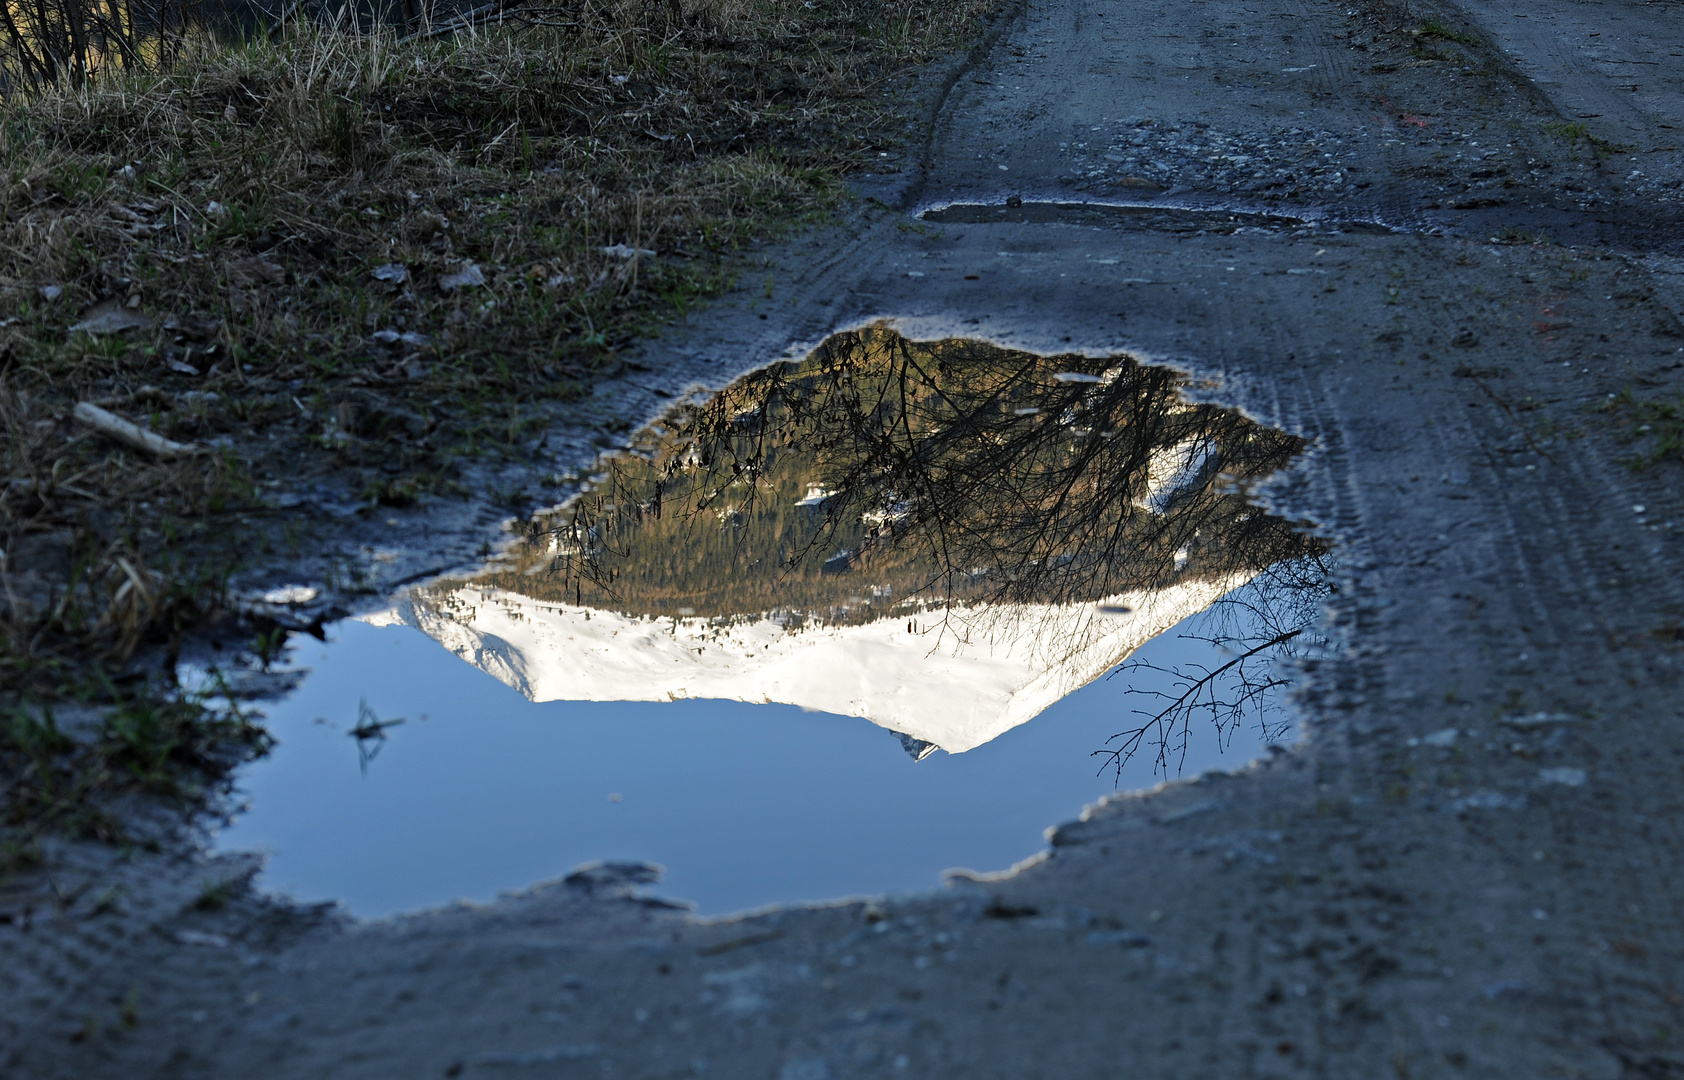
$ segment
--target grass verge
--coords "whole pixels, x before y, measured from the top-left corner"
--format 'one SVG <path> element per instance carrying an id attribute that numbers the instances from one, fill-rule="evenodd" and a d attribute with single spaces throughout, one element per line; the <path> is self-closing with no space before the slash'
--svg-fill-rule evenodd
<path id="1" fill-rule="evenodd" d="M 127 750 L 112 723 L 157 709 L 249 752 L 262 741 L 172 686 L 174 643 L 224 606 L 223 585 L 232 566 L 255 558 L 250 515 L 309 514 L 308 494 L 331 484 L 369 506 L 410 504 L 457 494 L 463 464 L 524 455 L 538 431 L 620 366 L 623 348 L 728 286 L 746 250 L 835 208 L 849 172 L 897 159 L 906 125 L 895 96 L 915 67 L 969 38 L 994 0 L 703 0 L 686 4 L 599 0 L 521 11 L 521 20 L 448 38 L 310 24 L 237 46 L 189 37 L 163 61 L 0 102 L 0 555 L 0 747 L 6 820 L 48 820 L 112 787 Z M 50 721 L 55 701 L 110 710 L 98 737 L 67 740 Z M 122 440 L 76 419 L 91 404 L 145 432 Z M 192 751 L 195 770 L 233 758 Z"/>

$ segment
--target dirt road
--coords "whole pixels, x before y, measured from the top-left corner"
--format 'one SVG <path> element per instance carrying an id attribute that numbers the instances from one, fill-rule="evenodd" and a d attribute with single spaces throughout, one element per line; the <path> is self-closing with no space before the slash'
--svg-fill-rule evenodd
<path id="1" fill-rule="evenodd" d="M 88 897 L 63 917 L 0 927 L 0 1072 L 17 1077 L 944 1077 L 1684 1077 L 1684 937 L 1680 931 L 1684 497 L 1677 459 L 1629 465 L 1662 446 L 1684 378 L 1684 153 L 1684 7 L 1673 3 L 1472 0 L 1409 10 L 1313 0 L 1034 0 L 968 63 L 927 76 L 943 84 L 923 160 L 869 181 L 855 217 L 775 253 L 737 298 L 647 351 L 648 372 L 619 389 L 618 408 L 636 414 L 698 371 L 712 383 L 875 318 L 918 337 L 959 333 L 1041 351 L 1128 352 L 1195 372 L 1209 396 L 1313 440 L 1312 452 L 1265 493 L 1274 510 L 1314 521 L 1338 545 L 1343 575 L 1330 615 L 1343 651 L 1306 675 L 1304 745 L 1259 766 L 1093 807 L 1055 832 L 1048 855 L 1011 873 L 875 903 L 778 911 L 712 925 L 634 898 L 607 872 L 499 902 L 362 925 L 266 902 L 240 885 L 254 864 L 158 854 L 117 862 L 89 848 L 57 851 L 53 880 Z M 227 879 L 226 903 L 196 903 L 207 883 Z"/>

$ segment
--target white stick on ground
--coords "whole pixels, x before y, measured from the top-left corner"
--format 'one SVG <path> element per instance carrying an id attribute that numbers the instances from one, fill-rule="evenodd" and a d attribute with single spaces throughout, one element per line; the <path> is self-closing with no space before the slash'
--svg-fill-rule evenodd
<path id="1" fill-rule="evenodd" d="M 161 457 L 172 458 L 196 454 L 201 448 L 195 444 L 178 443 L 146 430 L 92 403 L 83 402 L 76 405 L 73 411 L 73 418 L 114 440 L 125 445 Z"/>

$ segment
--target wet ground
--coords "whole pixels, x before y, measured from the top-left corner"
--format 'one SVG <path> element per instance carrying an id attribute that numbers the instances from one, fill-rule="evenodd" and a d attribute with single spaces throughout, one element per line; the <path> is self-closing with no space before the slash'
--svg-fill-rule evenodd
<path id="1" fill-rule="evenodd" d="M 1055 0 L 1026 6 L 967 61 L 934 73 L 926 152 L 866 185 L 859 214 L 773 254 L 738 296 L 646 352 L 647 372 L 604 393 L 599 406 L 641 422 L 693 384 L 721 389 L 749 367 L 806 356 L 834 333 L 884 322 L 911 341 L 979 340 L 1041 356 L 1134 357 L 1186 373 L 1189 393 L 1308 442 L 1303 454 L 1250 493 L 1284 521 L 1308 521 L 1340 554 L 1325 624 L 1339 651 L 1301 669 L 1302 742 L 1243 771 L 1068 810 L 1047 856 L 1004 875 L 959 876 L 930 893 L 709 921 L 637 898 L 648 873 L 612 865 L 484 906 L 350 926 L 323 910 L 275 904 L 244 888 L 256 862 L 166 855 L 117 864 L 74 847 L 54 856 L 63 894 L 122 897 L 25 931 L 6 926 L 7 1065 L 27 1076 L 1059 1076 L 1666 1076 L 1683 1073 L 1679 869 L 1680 478 L 1671 451 L 1684 351 L 1676 206 L 1684 165 L 1674 134 L 1684 33 L 1673 5 L 1215 3 L 1196 6 Z"/>

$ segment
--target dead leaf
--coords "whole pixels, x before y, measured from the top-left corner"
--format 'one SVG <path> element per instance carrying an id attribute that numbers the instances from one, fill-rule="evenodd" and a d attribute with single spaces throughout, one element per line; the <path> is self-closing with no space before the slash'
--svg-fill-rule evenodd
<path id="1" fill-rule="evenodd" d="M 82 320 L 69 327 L 71 333 L 81 332 L 98 335 L 114 334 L 130 330 L 146 328 L 151 325 L 150 320 L 137 312 L 126 307 L 121 299 L 109 299 L 96 304 L 85 311 Z"/>
<path id="2" fill-rule="evenodd" d="M 476 263 L 469 261 L 462 264 L 461 268 L 455 272 L 441 277 L 438 283 L 442 291 L 449 292 L 464 288 L 483 286 L 486 282 L 485 276 Z"/>
<path id="3" fill-rule="evenodd" d="M 286 273 L 284 268 L 259 256 L 250 256 L 228 262 L 226 269 L 227 273 L 233 284 L 245 286 L 261 284 L 285 285 Z"/>
<path id="4" fill-rule="evenodd" d="M 191 315 L 179 315 L 171 318 L 164 325 L 165 330 L 172 332 L 183 339 L 195 341 L 204 341 L 216 338 L 222 327 L 221 320 Z"/>
<path id="5" fill-rule="evenodd" d="M 444 216 L 428 211 L 422 211 L 416 218 L 411 227 L 411 235 L 420 240 L 429 239 L 446 231 L 450 228 L 449 222 Z"/>

